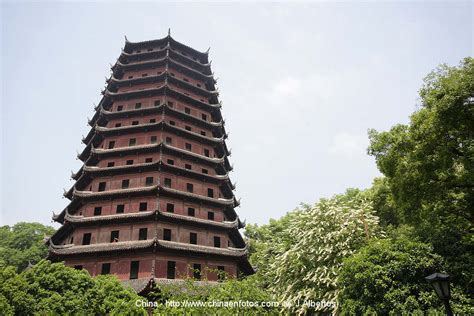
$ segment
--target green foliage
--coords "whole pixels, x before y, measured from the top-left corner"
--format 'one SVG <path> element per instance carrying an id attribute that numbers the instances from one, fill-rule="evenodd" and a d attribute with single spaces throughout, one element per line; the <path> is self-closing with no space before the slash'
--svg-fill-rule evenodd
<path id="1" fill-rule="evenodd" d="M 341 195 L 336 196 L 330 199 L 324 199 L 312 206 L 303 204 L 300 209 L 290 212 L 279 220 L 273 220 L 267 225 L 259 226 L 247 226 L 246 231 L 246 237 L 251 239 L 253 250 L 251 261 L 258 266 L 256 279 L 277 298 L 286 311 L 301 313 L 320 311 L 331 311 L 334 307 L 338 290 L 337 277 L 343 258 L 348 256 L 364 244 L 372 236 L 376 236 L 380 234 L 377 217 L 373 215 L 372 207 L 366 193 L 352 189 Z M 312 306 L 304 302 L 322 303 L 324 299 L 329 305 Z"/>
<path id="2" fill-rule="evenodd" d="M 19 272 L 24 270 L 28 265 L 29 262 L 33 264 L 38 262 L 46 256 L 47 252 L 47 248 L 44 243 L 45 236 L 51 236 L 54 232 L 54 228 L 37 223 L 26 223 L 22 222 L 16 224 L 12 227 L 8 226 L 4 226 L 0 227 L 0 262 L 3 262 L 7 265 L 16 267 Z"/>
<path id="3" fill-rule="evenodd" d="M 212 315 L 216 314 L 223 315 L 274 315 L 278 314 L 278 308 L 262 306 L 262 302 L 269 302 L 273 301 L 272 297 L 267 292 L 262 289 L 256 276 L 251 276 L 241 280 L 229 278 L 218 284 L 212 284 L 204 282 L 196 283 L 193 279 L 188 278 L 178 284 L 159 285 L 151 295 L 154 301 L 157 305 L 154 311 L 156 315 Z M 236 305 L 240 302 L 252 302 L 253 306 L 248 306 Z M 169 304 L 171 301 L 179 303 L 179 306 L 174 306 Z M 229 304 L 235 302 L 236 306 L 228 306 L 219 304 Z M 197 304 L 206 304 L 204 305 L 195 305 Z"/>
<path id="4" fill-rule="evenodd" d="M 393 226 L 397 226 L 401 224 L 401 218 L 403 217 L 397 209 L 393 200 L 393 196 L 390 189 L 387 177 L 380 177 L 373 180 L 372 186 L 366 193 L 372 202 L 374 210 L 376 214 L 380 220 L 380 224 L 382 227 Z"/>
<path id="5" fill-rule="evenodd" d="M 37 314 L 98 314 L 103 315 L 107 313 L 113 314 L 145 314 L 145 309 L 135 306 L 135 302 L 141 298 L 130 289 L 125 289 L 115 276 L 103 276 L 95 278 L 90 277 L 86 271 L 73 269 L 65 266 L 61 263 L 53 263 L 43 260 L 23 273 L 17 274 L 13 267 L 0 267 L 0 304 L 5 304 L 7 310 L 12 310 L 16 314 L 24 315 Z"/>
<path id="6" fill-rule="evenodd" d="M 465 289 L 474 288 L 474 276 L 472 266 L 474 259 L 473 215 L 474 203 L 474 110 L 474 59 L 466 58 L 459 67 L 442 66 L 427 77 L 424 85 L 420 92 L 422 107 L 412 115 L 408 125 L 397 125 L 387 132 L 368 131 L 371 142 L 369 153 L 375 157 L 379 169 L 386 177 L 384 186 L 390 190 L 390 196 L 386 195 L 391 209 L 393 207 L 398 211 L 390 213 L 386 221 L 390 223 L 405 223 L 416 227 L 417 233 L 424 241 L 432 244 L 435 252 L 446 258 L 448 262 L 449 272 L 454 278 L 455 283 L 462 285 Z"/>
<path id="7" fill-rule="evenodd" d="M 347 314 L 356 314 L 375 313 L 383 315 L 392 314 L 398 315 L 403 314 L 422 314 L 428 311 L 434 311 L 440 307 L 440 303 L 433 290 L 424 278 L 434 272 L 439 272 L 443 270 L 441 257 L 433 253 L 431 245 L 417 241 L 411 231 L 404 228 L 393 233 L 390 238 L 378 239 L 372 239 L 369 244 L 344 261 L 339 280 L 342 291 L 340 297 L 342 311 Z"/>
<path id="8" fill-rule="evenodd" d="M 249 246 L 250 252 L 250 263 L 256 268 L 257 272 L 255 277 L 259 279 L 259 283 L 265 288 L 272 286 L 273 282 L 276 278 L 275 271 L 271 266 L 276 256 L 289 249 L 296 241 L 298 237 L 289 230 L 290 223 L 300 214 L 300 209 L 290 212 L 278 219 L 270 219 L 269 224 L 260 226 L 249 224 L 246 225 L 245 232 L 246 240 Z M 310 207 L 305 205 L 301 205 L 302 209 Z"/>

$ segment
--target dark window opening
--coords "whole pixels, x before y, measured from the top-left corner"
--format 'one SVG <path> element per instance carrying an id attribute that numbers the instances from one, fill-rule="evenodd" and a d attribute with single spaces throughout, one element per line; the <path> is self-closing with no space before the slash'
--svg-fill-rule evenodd
<path id="1" fill-rule="evenodd" d="M 221 244 L 220 239 L 220 237 L 216 236 L 214 236 L 214 247 L 216 247 L 220 248 Z"/>
<path id="2" fill-rule="evenodd" d="M 91 241 L 91 233 L 84 233 L 82 241 L 82 245 L 89 245 Z"/>
<path id="3" fill-rule="evenodd" d="M 129 146 L 135 146 L 136 144 L 136 140 L 137 139 L 133 138 L 129 140 Z"/>
<path id="4" fill-rule="evenodd" d="M 128 189 L 129 187 L 130 180 L 128 179 L 124 179 L 126 180 L 122 180 L 122 189 Z"/>
<path id="5" fill-rule="evenodd" d="M 207 193 L 208 197 L 209 197 L 213 198 L 214 196 L 214 194 L 213 189 L 209 188 L 208 187 Z"/>
<path id="6" fill-rule="evenodd" d="M 145 185 L 148 186 L 153 185 L 153 177 L 146 177 L 145 181 Z"/>
<path id="7" fill-rule="evenodd" d="M 140 103 L 136 103 L 135 105 L 135 109 L 140 109 L 142 104 Z"/>
<path id="8" fill-rule="evenodd" d="M 167 279 L 175 279 L 176 262 L 174 261 L 168 261 L 167 264 Z"/>
<path id="9" fill-rule="evenodd" d="M 221 281 L 225 279 L 225 267 L 223 266 L 218 266 L 218 281 Z"/>
<path id="10" fill-rule="evenodd" d="M 207 157 L 211 156 L 210 155 L 210 153 L 208 149 L 204 149 L 204 155 Z"/>
<path id="11" fill-rule="evenodd" d="M 114 165 L 114 162 L 108 162 L 107 167 L 114 167 L 115 163 Z"/>
<path id="12" fill-rule="evenodd" d="M 186 143 L 185 146 L 186 150 L 191 151 L 192 149 L 192 145 L 188 143 Z"/>
<path id="13" fill-rule="evenodd" d="M 201 84 L 197 83 L 197 86 L 200 87 L 201 87 Z"/>
<path id="14" fill-rule="evenodd" d="M 174 103 L 172 101 L 168 101 L 167 103 L 169 107 L 173 107 Z"/>
<path id="15" fill-rule="evenodd" d="M 142 77 L 147 77 L 148 75 L 149 74 L 146 73 L 142 74 Z"/>
<path id="16" fill-rule="evenodd" d="M 186 78 L 183 78 L 183 81 L 188 82 L 190 81 Z"/>
<path id="17" fill-rule="evenodd" d="M 116 123 L 115 126 L 116 128 L 121 127 L 122 124 L 120 123 Z"/>
<path id="18" fill-rule="evenodd" d="M 185 128 L 187 131 L 191 131 L 193 129 L 189 126 L 185 126 Z"/>
<path id="19" fill-rule="evenodd" d="M 117 105 L 117 111 L 119 112 L 123 110 L 123 105 L 119 105 L 118 107 Z"/>
<path id="20" fill-rule="evenodd" d="M 202 173 L 204 174 L 208 174 L 208 170 L 206 169 L 202 169 Z"/>
<path id="21" fill-rule="evenodd" d="M 145 161 L 145 163 L 152 163 L 153 162 L 153 158 L 146 158 Z"/>
<path id="22" fill-rule="evenodd" d="M 209 211 L 208 214 L 208 219 L 210 220 L 214 220 L 214 212 Z"/>
<path id="23" fill-rule="evenodd" d="M 132 121 L 132 125 L 134 125 L 134 126 L 139 124 L 139 121 Z"/>
<path id="24" fill-rule="evenodd" d="M 140 228 L 139 231 L 139 240 L 147 240 L 147 228 Z"/>
<path id="25" fill-rule="evenodd" d="M 167 204 L 167 212 L 174 213 L 174 204 L 168 203 Z"/>
<path id="26" fill-rule="evenodd" d="M 163 232 L 163 240 L 170 241 L 171 241 L 171 230 L 169 229 L 164 229 Z"/>
<path id="27" fill-rule="evenodd" d="M 152 144 L 155 143 L 157 143 L 157 136 L 151 136 L 150 141 Z"/>
<path id="28" fill-rule="evenodd" d="M 135 160 L 127 160 L 126 163 L 126 165 L 133 165 L 134 161 Z"/>
<path id="29" fill-rule="evenodd" d="M 102 265 L 101 274 L 104 275 L 110 274 L 111 267 L 111 263 L 103 263 Z"/>
<path id="30" fill-rule="evenodd" d="M 138 278 L 139 266 L 139 261 L 131 261 L 130 270 L 130 279 L 136 279 Z"/>
<path id="31" fill-rule="evenodd" d="M 98 187 L 98 191 L 100 192 L 105 191 L 106 187 L 106 182 L 100 182 Z"/>
<path id="32" fill-rule="evenodd" d="M 170 120 L 169 123 L 170 125 L 175 126 L 175 121 Z"/>
<path id="33" fill-rule="evenodd" d="M 94 216 L 98 216 L 101 215 L 102 209 L 102 207 L 95 207 L 94 212 Z"/>
<path id="34" fill-rule="evenodd" d="M 141 202 L 139 205 L 139 211 L 146 211 L 147 209 L 147 202 Z"/>
<path id="35" fill-rule="evenodd" d="M 160 100 L 155 100 L 154 102 L 154 106 L 159 106 L 160 104 Z"/>
<path id="36" fill-rule="evenodd" d="M 193 264 L 193 277 L 197 280 L 201 280 L 201 264 Z"/>
<path id="37" fill-rule="evenodd" d="M 174 165 L 174 160 L 170 159 L 167 159 L 167 163 L 170 165 Z"/>
<path id="38" fill-rule="evenodd" d="M 202 120 L 207 121 L 207 115 L 206 114 L 202 114 L 201 118 L 202 116 Z"/>
<path id="39" fill-rule="evenodd" d="M 156 123 L 156 119 L 150 119 L 150 123 Z"/>
<path id="40" fill-rule="evenodd" d="M 166 137 L 165 142 L 167 143 L 165 144 L 171 145 L 172 143 L 172 139 L 170 137 Z"/>
<path id="41" fill-rule="evenodd" d="M 82 270 L 83 268 L 83 266 L 81 265 L 74 265 L 74 269 L 78 270 Z"/>
<path id="42" fill-rule="evenodd" d="M 190 207 L 188 209 L 188 216 L 195 216 L 195 209 Z"/>
<path id="43" fill-rule="evenodd" d="M 117 214 L 122 213 L 124 213 L 124 205 L 122 204 L 118 205 L 116 207 L 116 212 Z"/>
<path id="44" fill-rule="evenodd" d="M 164 185 L 165 187 L 169 187 L 170 189 L 171 185 L 171 179 L 167 178 L 165 178 L 164 181 Z"/>
<path id="45" fill-rule="evenodd" d="M 111 243 L 116 242 L 120 241 L 119 240 L 119 231 L 117 230 L 113 231 L 111 231 L 110 240 Z"/>
<path id="46" fill-rule="evenodd" d="M 193 191 L 193 184 L 189 183 L 186 184 L 187 192 L 188 192 L 192 193 Z"/>
<path id="47" fill-rule="evenodd" d="M 205 131 L 201 131 L 201 135 L 204 136 L 206 136 L 206 132 Z"/>
<path id="48" fill-rule="evenodd" d="M 197 244 L 197 234 L 192 232 L 190 234 L 190 244 Z"/>
<path id="49" fill-rule="evenodd" d="M 115 145 L 115 141 L 110 141 L 108 147 L 109 149 L 113 149 Z"/>
<path id="50" fill-rule="evenodd" d="M 185 112 L 186 114 L 190 114 L 191 112 L 190 108 L 186 107 L 185 108 Z"/>
<path id="51" fill-rule="evenodd" d="M 189 164 L 185 164 L 185 168 L 189 170 L 193 169 L 191 168 L 193 167 Z"/>

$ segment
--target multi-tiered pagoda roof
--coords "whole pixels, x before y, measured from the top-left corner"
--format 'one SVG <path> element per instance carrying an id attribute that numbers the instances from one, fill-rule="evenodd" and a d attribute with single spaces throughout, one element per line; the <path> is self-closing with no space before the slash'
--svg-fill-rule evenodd
<path id="1" fill-rule="evenodd" d="M 254 273 L 247 259 L 247 247 L 239 231 L 244 225 L 234 210 L 240 203 L 234 195 L 235 186 L 228 175 L 232 168 L 228 158 L 231 154 L 226 144 L 227 135 L 216 84 L 207 52 L 200 52 L 176 41 L 169 35 L 161 39 L 134 43 L 127 40 L 118 59 L 113 66 L 101 99 L 89 123 L 91 130 L 82 140 L 86 147 L 78 156 L 84 165 L 71 176 L 76 183 L 63 194 L 71 202 L 52 218 L 62 225 L 49 240 L 49 258 L 88 271 L 92 275 L 114 273 L 140 291 L 153 283 L 174 282 L 188 276 L 218 281 L 218 270 L 233 275 Z"/>

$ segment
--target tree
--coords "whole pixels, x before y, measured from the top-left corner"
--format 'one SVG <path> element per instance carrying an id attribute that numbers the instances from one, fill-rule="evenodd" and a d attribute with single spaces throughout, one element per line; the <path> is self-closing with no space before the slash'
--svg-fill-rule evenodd
<path id="1" fill-rule="evenodd" d="M 442 271 L 442 258 L 432 252 L 431 245 L 414 240 L 413 234 L 409 235 L 397 234 L 391 238 L 377 239 L 371 240 L 368 245 L 350 257 L 345 259 L 340 274 L 339 281 L 342 288 L 340 297 L 342 312 L 349 314 L 363 314 L 367 313 L 386 314 L 407 314 L 428 312 L 431 308 L 439 307 L 439 303 L 434 292 L 424 277 L 434 272 Z"/>
<path id="2" fill-rule="evenodd" d="M 396 125 L 388 132 L 369 131 L 370 142 L 369 153 L 375 157 L 379 169 L 386 177 L 386 184 L 391 193 L 394 205 L 399 215 L 399 221 L 414 226 L 422 240 L 433 245 L 434 251 L 448 260 L 449 273 L 453 275 L 455 283 L 461 284 L 465 289 L 474 288 L 474 276 L 472 267 L 474 239 L 473 235 L 474 207 L 474 59 L 467 58 L 457 67 L 442 66 L 426 77 L 424 85 L 420 91 L 421 101 L 421 108 L 412 115 L 408 125 Z"/>
<path id="3" fill-rule="evenodd" d="M 27 267 L 29 263 L 34 264 L 46 257 L 47 253 L 47 248 L 44 242 L 45 236 L 50 236 L 55 232 L 54 228 L 37 223 L 28 223 L 23 222 L 15 224 L 13 227 L 7 226 L 0 227 L 0 261 L 3 261 L 6 265 L 15 266 L 18 271 L 22 271 Z"/>
<path id="4" fill-rule="evenodd" d="M 373 239 L 368 244 L 350 257 L 345 259 L 340 273 L 339 280 L 341 287 L 340 303 L 343 314 L 379 314 L 383 315 L 394 314 L 398 315 L 409 314 L 443 313 L 443 307 L 430 285 L 425 280 L 426 275 L 444 270 L 443 257 L 433 253 L 432 245 L 418 241 L 411 227 L 403 226 L 391 233 L 389 238 Z M 469 300 L 458 293 L 456 288 L 452 304 L 455 312 L 465 314 L 473 313 L 472 304 L 466 304 Z"/>
<path id="5" fill-rule="evenodd" d="M 374 216 L 371 204 L 365 193 L 357 190 L 349 190 L 343 195 L 338 195 L 330 199 L 324 199 L 312 206 L 305 205 L 290 222 L 286 231 L 291 233 L 295 240 L 289 249 L 285 249 L 286 245 L 277 244 L 273 245 L 277 254 L 270 266 L 270 270 L 274 271 L 275 278 L 270 280 L 272 284 L 271 289 L 280 300 L 291 312 L 304 313 L 319 311 L 329 312 L 334 310 L 339 289 L 337 278 L 342 263 L 342 259 L 352 254 L 372 237 L 380 234 L 378 227 L 378 218 Z"/>
<path id="6" fill-rule="evenodd" d="M 203 315 L 212 315 L 216 314 L 223 315 L 278 315 L 278 307 L 268 307 L 263 305 L 264 302 L 272 302 L 273 300 L 269 293 L 262 289 L 259 280 L 256 276 L 251 276 L 241 280 L 226 277 L 224 281 L 218 284 L 213 284 L 204 282 L 198 284 L 191 278 L 187 278 L 182 282 L 174 284 L 162 285 L 157 286 L 149 297 L 154 297 L 150 300 L 157 303 L 154 313 L 158 315 L 192 315 L 196 314 Z M 181 304 L 178 306 L 173 306 L 165 304 L 171 302 Z M 248 306 L 238 305 L 242 302 L 253 304 Z"/>
<path id="7" fill-rule="evenodd" d="M 126 289 L 115 276 L 104 276 L 93 278 L 85 270 L 76 270 L 66 266 L 62 263 L 52 263 L 46 260 L 42 260 L 31 268 L 17 275 L 13 267 L 0 267 L 0 306 L 5 305 L 7 311 L 11 314 L 27 315 L 34 314 L 94 314 L 103 315 L 107 314 L 114 315 L 124 314 L 145 315 L 145 310 L 135 305 L 136 300 L 143 300 L 131 289 Z"/>
<path id="8" fill-rule="evenodd" d="M 249 248 L 249 261 L 257 269 L 256 277 L 262 287 L 267 289 L 272 286 L 273 282 L 276 278 L 275 271 L 271 266 L 276 256 L 288 250 L 296 241 L 299 238 L 289 230 L 290 224 L 299 214 L 301 210 L 297 209 L 289 212 L 279 219 L 270 219 L 268 224 L 259 226 L 255 224 L 247 224 L 244 232 Z M 310 207 L 303 204 L 300 209 L 305 209 Z"/>
<path id="9" fill-rule="evenodd" d="M 369 198 L 372 202 L 375 214 L 379 217 L 380 221 L 380 225 L 385 228 L 388 226 L 393 226 L 395 227 L 401 224 L 401 220 L 402 216 L 399 211 L 396 207 L 390 187 L 386 177 L 380 177 L 373 180 L 372 187 L 367 190 L 367 194 Z"/>

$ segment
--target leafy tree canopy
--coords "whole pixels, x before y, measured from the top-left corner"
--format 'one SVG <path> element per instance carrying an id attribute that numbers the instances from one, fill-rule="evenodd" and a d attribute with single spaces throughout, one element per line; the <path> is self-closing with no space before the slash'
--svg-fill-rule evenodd
<path id="1" fill-rule="evenodd" d="M 334 310 L 337 295 L 338 291 L 337 277 L 343 258 L 347 257 L 366 243 L 368 239 L 381 233 L 378 227 L 378 219 L 375 215 L 367 193 L 352 189 L 343 194 L 335 196 L 330 199 L 324 199 L 312 206 L 303 204 L 299 209 L 289 213 L 280 220 L 272 220 L 269 225 L 247 227 L 246 236 L 257 240 L 251 259 L 257 266 L 259 279 L 277 299 L 292 312 L 302 313 L 318 311 L 329 311 Z M 328 305 L 310 305 L 324 302 Z"/>
<path id="2" fill-rule="evenodd" d="M 375 157 L 379 169 L 386 177 L 386 185 L 391 195 L 388 199 L 398 211 L 388 215 L 388 221 L 410 224 L 416 228 L 423 241 L 431 243 L 434 247 L 434 251 L 448 260 L 449 273 L 466 288 L 474 288 L 474 279 L 472 265 L 474 261 L 474 239 L 473 235 L 474 207 L 474 59 L 468 57 L 457 67 L 442 66 L 426 77 L 424 85 L 420 91 L 421 101 L 421 108 L 412 115 L 408 125 L 397 125 L 385 132 L 369 131 L 370 142 L 369 153 Z"/>
<path id="3" fill-rule="evenodd" d="M 62 263 L 52 263 L 46 260 L 42 260 L 31 268 L 17 275 L 13 267 L 0 267 L 0 305 L 4 315 L 59 314 L 99 314 L 104 315 L 108 313 L 112 315 L 130 314 L 145 315 L 145 309 L 136 306 L 135 302 L 142 299 L 131 289 L 126 289 L 115 276 L 110 275 L 93 278 L 84 270 L 76 270 L 66 266 Z"/>
<path id="4" fill-rule="evenodd" d="M 402 226 L 390 234 L 389 238 L 377 239 L 372 239 L 367 246 L 362 248 L 352 256 L 344 260 L 339 279 L 340 285 L 342 290 L 340 295 L 341 307 L 343 314 L 375 314 L 386 315 L 417 314 L 421 315 L 427 312 L 443 314 L 443 307 L 430 285 L 424 280 L 427 275 L 444 270 L 444 262 L 442 257 L 434 253 L 431 244 L 419 242 L 411 227 Z M 462 295 L 456 287 L 453 292 L 452 304 L 455 312 L 465 314 L 470 314 L 474 312 L 472 301 Z"/>
<path id="5" fill-rule="evenodd" d="M 39 223 L 32 223 L 20 222 L 11 227 L 9 226 L 4 226 L 0 227 L 0 261 L 7 265 L 16 267 L 17 271 L 22 271 L 28 266 L 29 262 L 32 264 L 36 263 L 46 257 L 47 253 L 47 248 L 44 243 L 45 236 L 51 236 L 55 230 L 53 227 L 46 226 Z"/>
<path id="6" fill-rule="evenodd" d="M 160 285 L 151 296 L 156 296 L 151 300 L 158 304 L 154 312 L 157 315 L 223 315 L 277 315 L 280 308 L 272 306 L 264 306 L 264 302 L 272 302 L 274 301 L 271 295 L 261 287 L 258 277 L 251 276 L 241 280 L 233 278 L 226 278 L 221 284 L 207 285 L 194 283 L 192 278 L 186 279 L 183 283 L 164 285 Z M 181 306 L 172 306 L 166 305 L 167 300 L 181 303 Z M 199 306 L 183 305 L 184 302 L 190 303 L 207 304 Z M 244 305 L 248 302 L 253 305 Z M 244 301 L 243 305 L 237 305 Z M 232 306 L 228 304 L 236 304 Z"/>

